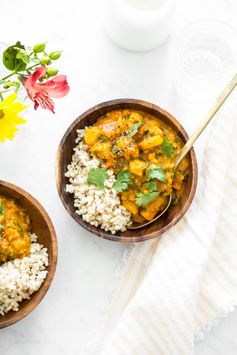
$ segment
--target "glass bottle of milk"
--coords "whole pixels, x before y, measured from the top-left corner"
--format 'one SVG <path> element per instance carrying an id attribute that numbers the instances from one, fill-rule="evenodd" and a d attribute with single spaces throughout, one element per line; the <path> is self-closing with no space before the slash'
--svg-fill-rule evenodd
<path id="1" fill-rule="evenodd" d="M 143 10 L 156 10 L 156 9 L 161 7 L 165 0 L 129 0 L 124 0 L 127 4 L 134 8 L 140 9 Z"/>
<path id="2" fill-rule="evenodd" d="M 137 51 L 145 51 L 153 49 L 163 43 L 167 38 L 171 31 L 173 22 L 173 17 L 175 8 L 176 0 L 105 0 L 104 23 L 105 29 L 111 40 L 119 46 L 128 50 Z"/>

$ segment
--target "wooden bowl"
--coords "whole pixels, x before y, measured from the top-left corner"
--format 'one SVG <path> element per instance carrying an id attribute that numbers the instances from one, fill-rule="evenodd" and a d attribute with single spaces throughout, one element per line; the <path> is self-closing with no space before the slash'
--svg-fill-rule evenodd
<path id="1" fill-rule="evenodd" d="M 47 269 L 48 273 L 44 282 L 38 291 L 32 294 L 30 299 L 22 301 L 17 312 L 11 311 L 3 316 L 0 315 L 0 328 L 3 328 L 12 325 L 26 316 L 37 306 L 45 295 L 50 286 L 53 279 L 56 267 L 58 250 L 57 249 L 57 241 L 55 231 L 52 223 L 47 213 L 37 200 L 35 199 L 29 194 L 20 188 L 12 184 L 0 180 L 0 194 L 14 199 L 24 208 L 27 210 L 31 218 L 32 224 L 32 232 L 38 236 L 37 242 L 48 248 L 49 264 Z"/>
<path id="2" fill-rule="evenodd" d="M 107 239 L 126 243 L 130 243 L 144 241 L 161 235 L 175 225 L 184 215 L 188 209 L 193 199 L 195 193 L 197 182 L 197 164 L 194 150 L 192 148 L 189 154 L 190 162 L 190 171 L 189 178 L 185 186 L 184 193 L 178 205 L 171 208 L 159 219 L 155 222 L 147 226 L 140 229 L 121 232 L 114 235 L 99 228 L 91 225 L 83 220 L 75 211 L 73 203 L 73 195 L 66 192 L 65 187 L 69 180 L 64 176 L 67 169 L 67 165 L 70 164 L 77 135 L 76 130 L 84 128 L 86 126 L 93 125 L 97 119 L 108 112 L 119 109 L 131 109 L 143 111 L 153 115 L 172 127 L 185 143 L 188 137 L 186 132 L 179 122 L 170 114 L 156 105 L 141 100 L 129 99 L 119 99 L 102 103 L 93 107 L 78 117 L 68 128 L 61 141 L 58 149 L 56 163 L 56 181 L 58 192 L 64 206 L 71 216 L 84 228 L 90 232 L 100 237 Z"/>

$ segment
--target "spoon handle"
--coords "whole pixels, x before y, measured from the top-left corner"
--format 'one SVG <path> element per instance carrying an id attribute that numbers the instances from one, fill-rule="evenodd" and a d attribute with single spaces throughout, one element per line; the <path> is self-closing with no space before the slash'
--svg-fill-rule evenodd
<path id="1" fill-rule="evenodd" d="M 195 131 L 193 133 L 184 146 L 180 152 L 177 159 L 175 165 L 175 169 L 178 166 L 184 157 L 189 151 L 200 135 L 207 126 L 212 119 L 220 108 L 237 85 L 237 72 L 224 90 L 217 99 L 215 103 L 212 107 L 207 115 L 202 121 Z"/>

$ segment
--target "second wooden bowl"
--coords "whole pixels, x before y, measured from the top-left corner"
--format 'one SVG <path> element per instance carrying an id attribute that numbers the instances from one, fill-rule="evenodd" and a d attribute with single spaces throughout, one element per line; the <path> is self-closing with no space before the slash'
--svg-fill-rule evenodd
<path id="1" fill-rule="evenodd" d="M 32 294 L 30 299 L 25 300 L 20 303 L 19 311 L 11 311 L 2 316 L 0 314 L 0 328 L 3 328 L 12 325 L 26 316 L 37 306 L 45 295 L 50 286 L 53 279 L 56 267 L 58 251 L 57 246 L 57 241 L 55 231 L 51 221 L 48 215 L 44 209 L 35 198 L 20 188 L 7 182 L 0 180 L 0 194 L 14 199 L 24 208 L 26 209 L 30 216 L 32 225 L 32 232 L 36 234 L 38 238 L 37 242 L 48 248 L 49 265 L 47 269 L 48 273 L 45 280 L 38 291 Z"/>
<path id="2" fill-rule="evenodd" d="M 66 193 L 65 188 L 68 180 L 65 176 L 67 169 L 67 165 L 70 164 L 77 135 L 76 130 L 94 124 L 98 118 L 111 111 L 121 109 L 130 109 L 143 111 L 153 115 L 163 121 L 174 129 L 180 137 L 185 143 L 188 137 L 186 132 L 179 122 L 170 114 L 156 105 L 141 100 L 129 99 L 119 99 L 102 103 L 90 109 L 78 117 L 69 127 L 61 140 L 58 150 L 56 162 L 56 180 L 58 192 L 64 206 L 71 216 L 85 229 L 100 237 L 107 239 L 126 243 L 130 243 L 144 241 L 160 235 L 168 230 L 178 222 L 184 215 L 188 209 L 193 199 L 196 190 L 197 180 L 197 164 L 195 154 L 192 148 L 189 154 L 190 162 L 190 173 L 181 199 L 177 205 L 171 208 L 159 219 L 155 222 L 143 228 L 135 230 L 129 230 L 114 235 L 99 228 L 86 223 L 75 211 L 73 197 L 73 195 Z"/>

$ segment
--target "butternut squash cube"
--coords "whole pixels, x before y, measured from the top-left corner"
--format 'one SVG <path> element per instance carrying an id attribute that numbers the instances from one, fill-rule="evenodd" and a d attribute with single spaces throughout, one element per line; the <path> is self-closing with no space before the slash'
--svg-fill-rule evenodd
<path id="1" fill-rule="evenodd" d="M 130 161 L 129 165 L 129 169 L 131 173 L 139 177 L 141 177 L 143 175 L 143 171 L 147 168 L 147 163 L 143 161 L 138 159 L 133 159 L 135 160 Z"/>
<path id="2" fill-rule="evenodd" d="M 87 128 L 85 132 L 85 143 L 90 147 L 94 145 L 98 139 L 101 134 L 101 132 L 99 128 L 97 127 L 92 126 L 92 127 Z"/>
<path id="3" fill-rule="evenodd" d="M 127 200 L 123 200 L 122 203 L 123 206 L 134 215 L 136 215 L 138 212 L 138 207 L 134 202 Z"/>
<path id="4" fill-rule="evenodd" d="M 160 146 L 163 142 L 163 137 L 159 135 L 155 136 L 146 136 L 138 145 L 140 149 L 145 150 L 150 150 L 157 146 Z"/>

